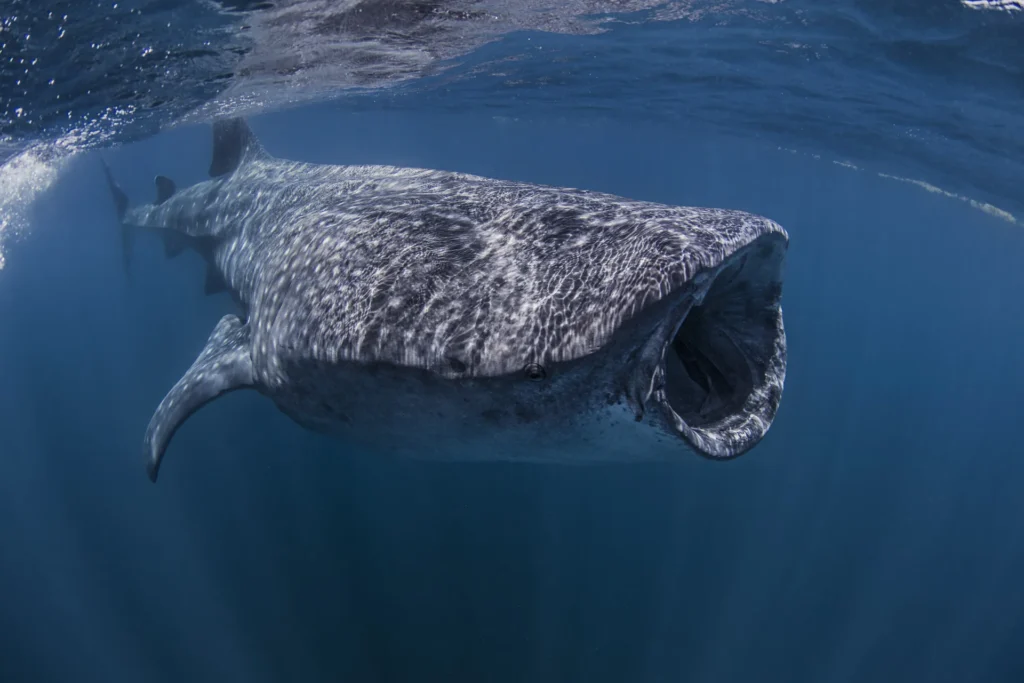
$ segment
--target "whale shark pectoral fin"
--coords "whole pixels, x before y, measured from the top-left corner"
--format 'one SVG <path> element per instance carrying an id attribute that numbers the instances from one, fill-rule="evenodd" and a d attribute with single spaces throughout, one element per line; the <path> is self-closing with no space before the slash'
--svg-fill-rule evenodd
<path id="1" fill-rule="evenodd" d="M 268 157 L 261 144 L 244 119 L 240 117 L 216 120 L 213 125 L 213 153 L 209 173 L 212 178 L 232 173 L 244 163 Z"/>
<path id="2" fill-rule="evenodd" d="M 173 435 L 185 420 L 203 406 L 221 395 L 235 390 L 255 386 L 250 351 L 250 332 L 247 324 L 243 324 L 237 316 L 227 315 L 220 320 L 197 359 L 161 402 L 150 421 L 145 438 L 145 453 L 148 476 L 155 483 L 162 458 Z"/>

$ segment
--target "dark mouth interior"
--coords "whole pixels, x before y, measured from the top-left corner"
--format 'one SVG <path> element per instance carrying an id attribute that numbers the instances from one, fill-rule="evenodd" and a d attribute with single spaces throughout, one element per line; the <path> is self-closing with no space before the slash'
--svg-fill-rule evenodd
<path id="1" fill-rule="evenodd" d="M 771 243 L 759 245 L 755 244 L 732 257 L 715 279 L 702 302 L 691 309 L 665 351 L 665 397 L 673 411 L 691 427 L 696 428 L 714 424 L 743 410 L 752 393 L 762 383 L 775 350 L 779 298 L 781 294 L 780 258 Z"/>

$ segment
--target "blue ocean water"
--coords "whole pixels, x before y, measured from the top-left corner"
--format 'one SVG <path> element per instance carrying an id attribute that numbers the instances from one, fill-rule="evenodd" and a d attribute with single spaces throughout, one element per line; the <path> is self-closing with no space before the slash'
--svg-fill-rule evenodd
<path id="1" fill-rule="evenodd" d="M 0 290 L 0 681 L 850 681 L 1005 682 L 1024 681 L 1024 470 L 1019 393 L 1024 383 L 1024 236 L 1019 225 L 1024 29 L 1018 15 L 948 3 L 685 3 L 630 7 L 602 34 L 584 29 L 581 10 L 506 13 L 501 25 L 534 29 L 474 43 L 466 38 L 472 7 L 391 3 L 364 24 L 311 3 L 255 7 L 163 2 L 95 6 L 85 39 L 54 60 L 77 79 L 66 96 L 83 107 L 71 122 L 39 78 L 21 94 L 8 66 L 0 74 L 5 110 L 7 164 L 0 169 L 1 227 L 18 226 L 20 239 L 5 241 Z M 202 294 L 203 266 L 197 257 L 167 261 L 156 241 L 139 238 L 130 278 L 122 270 L 118 228 L 98 163 L 101 152 L 134 200 L 149 200 L 158 172 L 186 185 L 204 179 L 209 162 L 209 115 L 252 110 L 252 127 L 276 156 L 325 163 L 388 163 L 597 190 L 659 202 L 744 209 L 776 219 L 791 233 L 784 296 L 790 362 L 782 408 L 764 443 L 736 461 L 582 467 L 414 462 L 356 449 L 300 429 L 260 396 L 241 393 L 211 403 L 182 427 L 157 486 L 144 477 L 141 434 L 156 404 L 193 359 L 231 300 Z M 272 17 L 283 32 L 288 11 L 321 18 L 292 51 L 307 60 L 292 69 L 238 39 Z M 159 36 L 180 59 L 149 71 L 124 56 Z M 370 49 L 349 35 L 362 31 L 394 42 L 333 71 L 337 56 Z M 832 56 L 800 60 L 797 48 L 767 63 L 773 35 Z M 0 16 L 47 25 L 35 5 L 8 2 Z M 91 42 L 115 46 L 93 69 L 73 67 Z M 152 17 L 172 19 L 173 33 L 145 33 Z M 127 110 L 116 87 L 146 106 Z"/>

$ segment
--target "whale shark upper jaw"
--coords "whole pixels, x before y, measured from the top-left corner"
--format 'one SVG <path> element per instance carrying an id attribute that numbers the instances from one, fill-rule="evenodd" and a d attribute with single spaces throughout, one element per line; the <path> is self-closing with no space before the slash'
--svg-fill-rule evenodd
<path id="1" fill-rule="evenodd" d="M 650 339 L 646 347 L 638 354 L 627 399 L 640 420 L 649 414 L 667 431 L 684 439 L 697 453 L 712 459 L 736 458 L 760 443 L 772 424 L 780 402 L 786 370 L 786 343 L 780 299 L 786 240 L 779 234 L 767 234 L 732 255 L 713 270 L 694 277 L 683 304 Z"/>

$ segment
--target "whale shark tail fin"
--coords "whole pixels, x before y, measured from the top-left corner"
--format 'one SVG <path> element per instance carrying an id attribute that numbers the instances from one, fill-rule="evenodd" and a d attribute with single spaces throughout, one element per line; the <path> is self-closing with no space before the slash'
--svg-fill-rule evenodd
<path id="1" fill-rule="evenodd" d="M 134 237 L 134 233 L 124 220 L 128 207 L 128 197 L 114 179 L 109 167 L 105 161 L 101 159 L 104 172 L 113 200 L 121 230 L 122 254 L 123 265 L 125 272 L 129 273 L 130 257 Z"/>
<path id="2" fill-rule="evenodd" d="M 243 164 L 269 158 L 261 144 L 244 119 L 240 117 L 216 120 L 213 124 L 213 154 L 209 173 L 212 178 L 234 173 Z"/>

